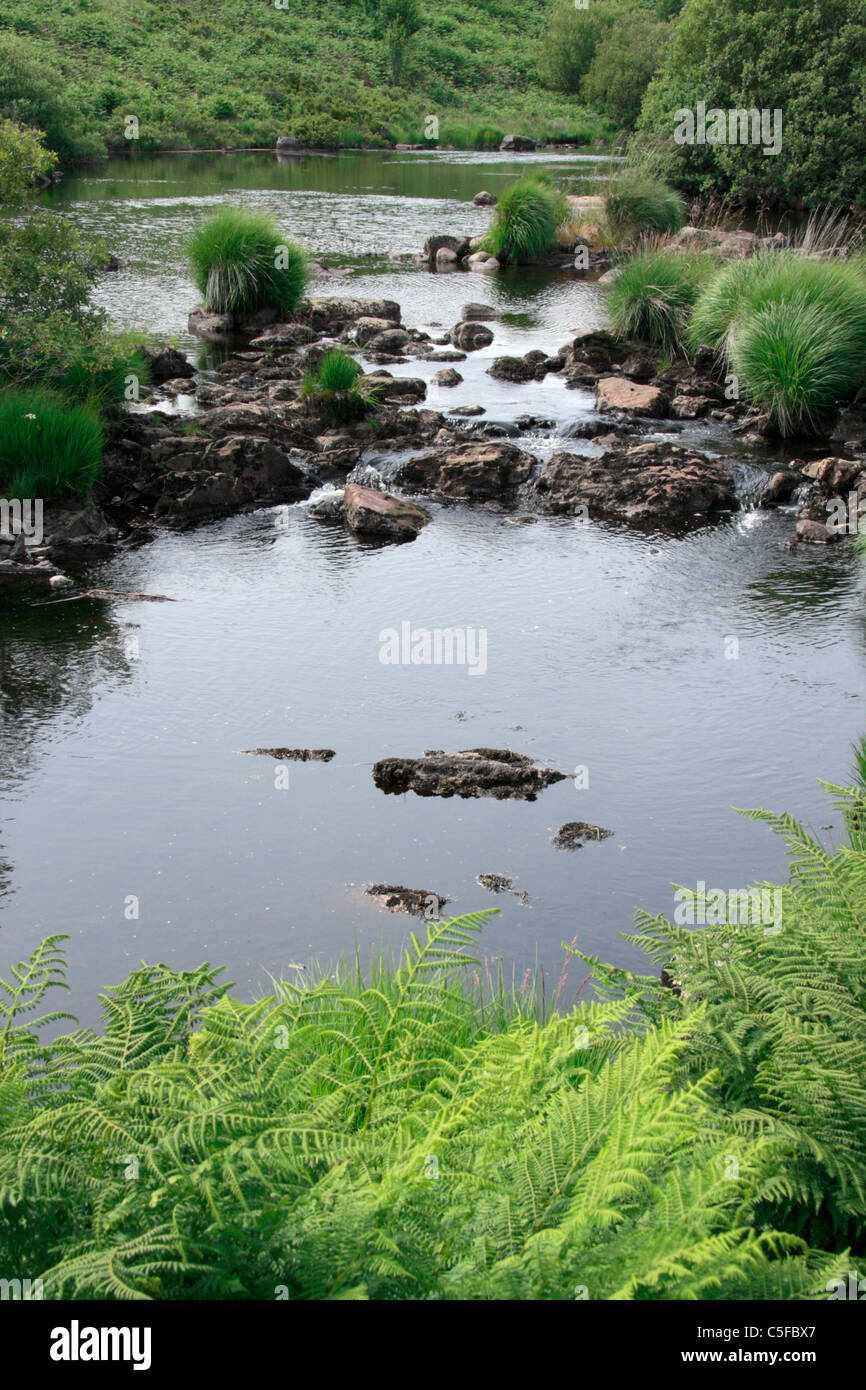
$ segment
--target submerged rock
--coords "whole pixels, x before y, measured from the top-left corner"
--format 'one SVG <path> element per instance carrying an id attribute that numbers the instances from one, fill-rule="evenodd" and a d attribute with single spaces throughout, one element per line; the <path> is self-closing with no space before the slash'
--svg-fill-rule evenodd
<path id="1" fill-rule="evenodd" d="M 579 822 L 570 822 L 561 826 L 556 835 L 552 838 L 551 843 L 557 848 L 565 850 L 574 850 L 582 848 L 586 842 L 603 840 L 612 836 L 614 832 L 589 823 Z"/>
<path id="2" fill-rule="evenodd" d="M 797 521 L 796 532 L 797 540 L 804 543 L 826 545 L 838 539 L 838 535 L 821 522 L 807 518 Z"/>
<path id="3" fill-rule="evenodd" d="M 418 758 L 388 758 L 378 761 L 373 768 L 374 785 L 389 795 L 413 791 L 420 796 L 475 798 L 487 796 L 497 799 L 522 799 L 534 801 L 538 792 L 555 783 L 566 779 L 565 775 L 552 769 L 536 766 L 530 757 L 507 750 L 480 748 L 451 753 L 430 749 Z"/>
<path id="4" fill-rule="evenodd" d="M 251 755 L 266 756 L 278 761 L 290 760 L 304 762 L 308 761 L 327 762 L 331 761 L 335 755 L 335 751 L 331 749 L 296 749 L 281 747 L 275 748 L 259 748 L 239 750 L 244 754 Z"/>
<path id="5" fill-rule="evenodd" d="M 490 873 L 483 873 L 476 876 L 476 882 L 488 891 L 498 895 L 507 892 L 517 897 L 524 905 L 528 905 L 529 901 L 528 894 L 524 891 L 513 888 L 513 880 L 501 875 Z"/>
<path id="6" fill-rule="evenodd" d="M 450 899 L 430 891 L 409 889 L 402 886 L 377 884 L 366 888 L 365 893 L 391 912 L 403 912 L 430 921 L 438 919 L 444 906 Z"/>

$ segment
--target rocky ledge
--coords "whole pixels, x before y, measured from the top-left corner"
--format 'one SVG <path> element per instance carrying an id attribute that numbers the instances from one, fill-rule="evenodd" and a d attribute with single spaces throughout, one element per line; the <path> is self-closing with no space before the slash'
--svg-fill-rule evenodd
<path id="1" fill-rule="evenodd" d="M 535 484 L 542 511 L 556 515 L 621 518 L 631 522 L 683 526 L 705 521 L 710 514 L 737 507 L 733 478 L 726 464 L 689 449 L 663 442 L 632 443 L 627 441 L 594 458 L 559 452 L 550 459 Z"/>

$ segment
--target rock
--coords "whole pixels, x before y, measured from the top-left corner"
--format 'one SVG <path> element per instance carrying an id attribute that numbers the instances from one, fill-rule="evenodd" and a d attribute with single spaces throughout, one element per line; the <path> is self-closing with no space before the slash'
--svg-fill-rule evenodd
<path id="1" fill-rule="evenodd" d="M 451 753 L 430 749 L 420 758 L 388 758 L 378 761 L 373 768 L 373 779 L 376 786 L 387 794 L 400 794 L 411 790 L 421 797 L 431 796 L 473 798 L 488 796 L 497 799 L 520 799 L 535 801 L 538 792 L 555 783 L 566 779 L 565 775 L 550 769 L 536 766 L 530 757 L 507 750 L 480 748 Z"/>
<path id="2" fill-rule="evenodd" d="M 670 443 L 655 442 L 632 445 L 627 441 L 592 459 L 563 453 L 553 455 L 536 483 L 544 512 L 573 515 L 582 510 L 590 516 L 613 516 L 639 523 L 659 523 L 680 526 L 704 520 L 709 513 L 736 507 L 736 498 L 731 474 L 725 463 Z"/>
<path id="3" fill-rule="evenodd" d="M 796 533 L 797 540 L 804 543 L 825 545 L 837 540 L 838 536 L 822 523 L 805 517 L 797 522 Z"/>
<path id="4" fill-rule="evenodd" d="M 536 150 L 536 143 L 532 138 L 516 134 L 508 134 L 502 140 L 500 146 L 500 151 L 507 152 L 530 152 Z"/>
<path id="5" fill-rule="evenodd" d="M 432 380 L 439 386 L 445 388 L 450 388 L 455 387 L 463 381 L 463 377 L 454 369 L 449 367 L 438 371 L 434 374 Z"/>
<path id="6" fill-rule="evenodd" d="M 458 262 L 458 258 L 455 252 L 449 248 L 445 247 L 440 247 L 436 254 L 435 264 L 437 269 L 448 268 L 456 268 Z"/>
<path id="7" fill-rule="evenodd" d="M 307 762 L 308 761 L 327 762 L 331 761 L 335 755 L 335 751 L 331 749 L 303 749 L 280 747 L 274 748 L 257 748 L 240 750 L 241 754 L 265 756 L 278 761 L 286 760 Z"/>
<path id="8" fill-rule="evenodd" d="M 507 499 L 530 478 L 534 464 L 533 458 L 512 444 L 496 441 L 446 446 L 427 454 L 410 459 L 398 466 L 395 476 L 397 481 L 418 491 L 482 501 Z"/>
<path id="9" fill-rule="evenodd" d="M 487 370 L 488 374 L 499 379 L 515 383 L 524 383 L 534 379 L 536 372 L 535 365 L 524 358 L 508 356 L 497 357 Z M 541 354 L 542 360 L 545 354 Z"/>
<path id="10" fill-rule="evenodd" d="M 673 418 L 684 420 L 693 420 L 704 417 L 715 404 L 714 399 L 706 396 L 683 395 L 676 395 L 670 404 L 670 413 Z"/>
<path id="11" fill-rule="evenodd" d="M 487 891 L 497 895 L 504 893 L 509 893 L 515 896 L 525 905 L 529 904 L 528 893 L 513 888 L 513 880 L 505 876 L 493 873 L 483 873 L 476 876 L 476 882 Z"/>
<path id="12" fill-rule="evenodd" d="M 640 383 L 648 383 L 656 374 L 655 363 L 648 357 L 639 352 L 630 354 L 622 364 L 622 372 L 629 380 Z"/>
<path id="13" fill-rule="evenodd" d="M 359 346 L 363 346 L 375 339 L 380 335 L 394 329 L 394 324 L 388 319 L 365 316 L 361 316 L 347 329 L 344 338 L 355 343 Z M 408 342 L 408 333 L 405 338 Z"/>
<path id="14" fill-rule="evenodd" d="M 210 446 L 205 453 L 203 462 L 217 471 L 240 479 L 251 492 L 254 499 L 262 502 L 271 498 L 282 503 L 301 500 L 309 496 L 313 487 L 313 481 L 297 462 L 270 440 L 255 436 L 232 436 Z"/>
<path id="15" fill-rule="evenodd" d="M 119 258 L 111 252 L 102 267 L 103 273 L 115 273 L 128 266 L 129 262 L 127 259 Z"/>
<path id="16" fill-rule="evenodd" d="M 181 378 L 188 379 L 195 376 L 195 369 L 184 354 L 170 346 L 167 345 L 156 351 L 143 348 L 142 353 L 148 363 L 151 379 L 154 384 L 160 384 Z"/>
<path id="17" fill-rule="evenodd" d="M 301 151 L 305 148 L 303 142 L 296 137 L 283 135 L 277 138 L 275 145 L 275 150 L 279 153 L 289 153 Z"/>
<path id="18" fill-rule="evenodd" d="M 354 324 L 362 318 L 386 319 L 390 326 L 399 325 L 401 320 L 400 306 L 396 302 L 382 299 L 354 299 L 340 296 L 331 298 L 308 298 L 300 300 L 295 309 L 295 320 L 311 327 L 316 333 L 337 336 L 350 324 Z"/>
<path id="19" fill-rule="evenodd" d="M 644 415 L 654 418 L 664 418 L 668 412 L 668 399 L 661 389 L 648 385 L 641 385 L 620 377 L 604 377 L 596 383 L 596 406 L 599 411 L 605 413 L 620 413 Z"/>
<path id="20" fill-rule="evenodd" d="M 241 401 L 209 410 L 201 418 L 202 422 L 209 433 L 216 436 L 237 435 L 269 435 L 277 429 L 276 417 L 268 405 L 254 401 L 245 402 Z"/>
<path id="21" fill-rule="evenodd" d="M 561 826 L 556 835 L 552 838 L 551 843 L 554 847 L 565 850 L 574 850 L 582 848 L 586 842 L 603 840 L 612 836 L 614 832 L 592 824 L 581 822 L 570 822 Z"/>
<path id="22" fill-rule="evenodd" d="M 289 349 L 310 344 L 314 341 L 315 335 L 312 329 L 306 325 L 294 323 L 276 323 L 265 329 L 263 333 L 250 341 L 249 346 L 251 350 L 255 350 L 275 353 L 280 349 Z M 391 326 L 388 320 L 375 320 L 387 327 Z"/>
<path id="23" fill-rule="evenodd" d="M 399 886 L 376 884 L 365 889 L 366 893 L 389 911 L 406 913 L 429 921 L 438 920 L 444 906 L 450 899 L 425 890 L 412 890 Z"/>
<path id="24" fill-rule="evenodd" d="M 461 323 L 473 321 L 489 321 L 499 319 L 499 314 L 496 309 L 482 303 L 470 302 L 462 306 L 460 314 Z"/>
<path id="25" fill-rule="evenodd" d="M 828 457 L 806 464 L 802 469 L 803 476 L 817 482 L 824 496 L 831 496 L 846 493 L 855 486 L 864 467 L 864 461 L 835 457 Z"/>
<path id="26" fill-rule="evenodd" d="M 483 324 L 475 321 L 470 321 L 457 324 L 450 332 L 450 339 L 454 346 L 463 351 L 470 352 L 489 345 L 493 341 L 494 335 L 492 331 Z"/>
<path id="27" fill-rule="evenodd" d="M 618 278 L 622 270 L 618 267 L 613 267 L 599 276 L 596 283 L 599 285 L 607 285 L 611 284 Z"/>
<path id="28" fill-rule="evenodd" d="M 501 263 L 498 259 L 483 252 L 477 251 L 467 257 L 465 263 L 471 271 L 485 273 L 496 273 L 500 268 Z"/>
<path id="29" fill-rule="evenodd" d="M 477 405 L 465 405 L 451 408 L 448 413 L 453 416 L 470 417 L 480 416 L 486 413 L 484 406 Z"/>
<path id="30" fill-rule="evenodd" d="M 436 265 L 438 254 L 441 249 L 446 249 L 452 252 L 457 262 L 469 253 L 470 247 L 469 239 L 443 235 L 428 237 L 424 244 L 423 259 L 427 261 L 428 268 L 434 269 Z"/>
<path id="31" fill-rule="evenodd" d="M 382 402 L 397 402 L 403 405 L 409 401 L 425 400 L 426 395 L 426 384 L 421 378 L 393 377 L 383 372 L 375 372 L 364 379 L 376 392 L 377 399 Z"/>
<path id="32" fill-rule="evenodd" d="M 218 314 L 208 311 L 202 307 L 197 307 L 191 311 L 188 317 L 188 329 L 191 334 L 209 340 L 222 340 L 229 339 L 235 336 L 235 329 L 233 316 L 226 314 Z"/>
<path id="33" fill-rule="evenodd" d="M 403 349 L 410 340 L 410 334 L 402 328 L 392 327 L 379 333 L 371 339 L 368 345 L 371 350 L 380 353 L 401 353 Z"/>
<path id="34" fill-rule="evenodd" d="M 429 512 L 407 499 L 352 483 L 347 483 L 344 494 L 344 509 L 346 524 L 356 534 L 394 543 L 404 543 L 415 539 L 420 532 L 432 519 Z"/>
<path id="35" fill-rule="evenodd" d="M 765 508 L 772 508 L 782 505 L 790 500 L 799 483 L 798 475 L 791 471 L 779 471 L 774 473 L 763 489 L 758 500 L 758 505 Z"/>
<path id="36" fill-rule="evenodd" d="M 728 233 L 722 237 L 716 248 L 716 254 L 724 260 L 743 259 L 752 255 L 759 249 L 760 242 L 758 236 L 750 231 L 739 230 Z"/>
<path id="37" fill-rule="evenodd" d="M 481 190 L 473 198 L 474 205 L 479 206 L 493 206 L 497 204 L 498 200 L 495 195 L 486 190 Z"/>

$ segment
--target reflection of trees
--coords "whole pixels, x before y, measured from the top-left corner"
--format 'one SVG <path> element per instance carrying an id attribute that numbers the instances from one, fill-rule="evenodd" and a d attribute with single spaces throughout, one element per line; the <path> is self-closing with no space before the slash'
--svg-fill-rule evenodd
<path id="1" fill-rule="evenodd" d="M 53 602 L 3 592 L 0 632 L 0 797 L 13 797 L 17 786 L 34 770 L 42 743 L 51 736 L 52 724 L 60 717 L 82 718 L 89 710 L 99 685 L 128 677 L 130 665 L 124 649 L 125 629 L 114 619 L 109 603 L 92 599 L 73 603 Z M 10 892 L 12 866 L 0 856 L 0 899 Z"/>

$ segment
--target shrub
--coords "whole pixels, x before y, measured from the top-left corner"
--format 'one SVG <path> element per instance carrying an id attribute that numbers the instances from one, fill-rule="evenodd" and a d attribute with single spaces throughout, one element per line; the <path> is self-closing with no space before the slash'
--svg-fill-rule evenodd
<path id="1" fill-rule="evenodd" d="M 50 392 L 35 389 L 26 391 L 0 390 L 0 493 L 8 499 L 23 498 L 50 500 L 68 493 L 84 493 L 92 486 L 98 474 L 103 448 L 102 431 L 96 414 L 86 406 L 72 406 Z"/>
<path id="2" fill-rule="evenodd" d="M 308 367 L 304 373 L 300 394 L 300 398 L 310 403 L 335 420 L 344 421 L 363 416 L 374 403 L 372 392 L 362 379 L 362 369 L 356 360 L 339 348 L 333 348 L 324 354 L 316 367 Z"/>
<path id="3" fill-rule="evenodd" d="M 631 129 L 639 117 L 644 93 L 661 60 L 671 31 L 670 26 L 639 12 L 629 15 L 626 21 L 613 24 L 599 39 L 581 86 L 581 94 L 588 104 L 601 111 L 622 129 Z"/>
<path id="4" fill-rule="evenodd" d="M 39 176 L 47 174 L 56 166 L 56 156 L 46 148 L 41 134 L 10 121 L 0 119 L 0 203 L 19 201 Z"/>
<path id="5" fill-rule="evenodd" d="M 866 164 L 866 125 L 850 115 L 861 107 L 866 70 L 866 51 L 862 40 L 866 11 L 864 0 L 827 0 L 808 4 L 794 0 L 689 0 L 674 30 L 659 76 L 649 85 L 639 124 L 669 140 L 677 127 L 676 111 L 696 108 L 698 101 L 722 110 L 757 108 L 783 111 L 782 147 L 778 154 L 765 158 L 760 146 L 694 144 L 677 146 L 678 184 L 691 193 L 765 203 L 829 202 L 839 206 L 861 205 Z"/>
<path id="6" fill-rule="evenodd" d="M 271 306 L 284 314 L 290 313 L 303 293 L 308 279 L 308 259 L 302 248 L 286 239 L 271 215 L 227 207 L 211 216 L 195 233 L 190 243 L 189 253 L 194 283 L 203 296 L 206 308 L 216 313 L 243 314 Z"/>
<path id="7" fill-rule="evenodd" d="M 705 257 L 674 252 L 660 247 L 646 246 L 624 262 L 607 292 L 606 309 L 616 337 L 647 343 L 661 352 L 676 354 L 681 352 L 690 309 L 701 286 L 712 272 L 712 265 Z"/>
<path id="8" fill-rule="evenodd" d="M 487 249 L 495 256 L 505 262 L 520 262 L 536 259 L 556 247 L 558 228 L 567 217 L 568 207 L 565 197 L 550 182 L 538 177 L 526 177 L 515 182 L 501 194 L 485 242 Z"/>

